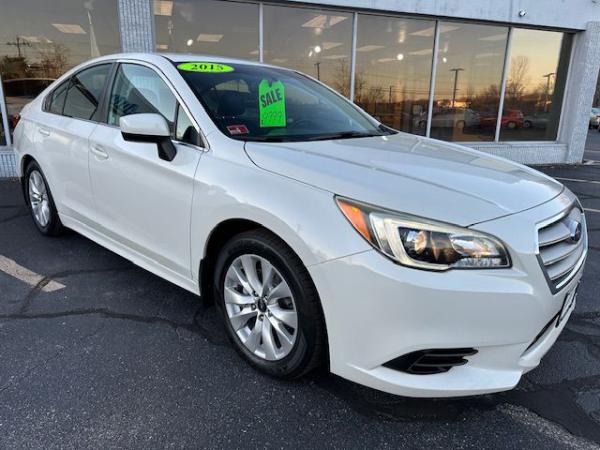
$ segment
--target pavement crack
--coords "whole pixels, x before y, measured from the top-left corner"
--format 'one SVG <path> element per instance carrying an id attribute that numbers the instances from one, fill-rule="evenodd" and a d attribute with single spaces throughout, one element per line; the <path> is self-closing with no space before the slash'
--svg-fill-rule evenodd
<path id="1" fill-rule="evenodd" d="M 68 270 L 56 273 L 52 275 L 45 276 L 30 290 L 27 293 L 21 302 L 21 306 L 18 311 L 18 313 L 23 314 L 28 311 L 33 301 L 39 294 L 47 284 L 54 280 L 84 274 L 100 273 L 125 270 L 131 270 L 133 267 L 126 267 L 93 269 L 88 269 Z"/>
<path id="2" fill-rule="evenodd" d="M 21 305 L 19 309 L 19 313 L 25 313 L 29 308 L 33 300 L 42 290 L 46 285 L 52 281 L 52 277 L 44 276 L 33 288 L 29 290 L 23 299 Z"/>
<path id="3" fill-rule="evenodd" d="M 49 362 L 59 357 L 65 352 L 66 348 L 65 346 L 61 346 L 57 351 L 47 358 L 43 360 L 26 370 L 21 374 L 10 378 L 8 382 L 4 386 L 0 387 L 0 395 L 5 391 L 12 386 L 16 385 L 31 375 L 34 371 L 40 367 L 45 366 Z M 101 325 L 92 332 L 82 337 L 78 342 L 85 340 L 97 334 L 105 325 Z"/>
<path id="4" fill-rule="evenodd" d="M 7 383 L 4 386 L 0 387 L 0 394 L 6 390 L 13 385 L 18 384 L 22 380 L 26 378 L 33 372 L 38 368 L 45 365 L 50 361 L 60 356 L 64 350 L 64 348 L 61 348 L 51 356 L 39 362 L 39 363 L 28 369 L 23 373 L 14 377 L 11 377 Z"/>
<path id="5" fill-rule="evenodd" d="M 151 324 L 161 324 L 166 325 L 174 329 L 183 328 L 193 332 L 197 332 L 196 328 L 194 323 L 179 323 L 162 317 L 150 316 L 142 316 L 131 314 L 114 312 L 106 308 L 89 308 L 69 311 L 28 314 L 20 312 L 13 314 L 8 314 L 0 315 L 0 320 L 20 320 L 43 319 L 50 319 L 77 316 L 97 315 L 103 318 L 126 320 L 142 323 Z"/>

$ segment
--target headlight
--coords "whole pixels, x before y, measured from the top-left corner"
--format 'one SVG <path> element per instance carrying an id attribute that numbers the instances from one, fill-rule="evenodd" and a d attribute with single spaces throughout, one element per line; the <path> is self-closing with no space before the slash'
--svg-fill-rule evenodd
<path id="1" fill-rule="evenodd" d="M 465 228 L 421 218 L 407 214 L 388 211 L 343 198 L 336 198 L 336 202 L 347 219 L 359 233 L 377 249 L 392 259 L 403 265 L 415 268 L 433 270 L 502 268 L 510 267 L 510 260 L 507 250 L 499 240 L 489 235 Z"/>

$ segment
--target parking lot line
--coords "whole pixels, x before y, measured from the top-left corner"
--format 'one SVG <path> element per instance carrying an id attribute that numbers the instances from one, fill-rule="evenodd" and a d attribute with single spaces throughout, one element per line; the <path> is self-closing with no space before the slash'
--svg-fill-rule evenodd
<path id="1" fill-rule="evenodd" d="M 600 210 L 598 209 L 591 208 L 587 208 L 583 207 L 584 211 L 587 211 L 596 213 L 600 213 Z"/>
<path id="2" fill-rule="evenodd" d="M 569 178 L 555 177 L 555 179 L 563 181 L 580 182 L 585 183 L 596 184 L 600 184 L 600 181 L 594 180 L 589 180 L 579 179 Z"/>
<path id="3" fill-rule="evenodd" d="M 36 273 L 20 265 L 14 261 L 1 255 L 0 256 L 0 271 L 4 272 L 13 277 L 30 285 L 35 287 L 47 277 Z M 65 288 L 63 284 L 50 280 L 40 288 L 45 292 L 53 292 Z"/>

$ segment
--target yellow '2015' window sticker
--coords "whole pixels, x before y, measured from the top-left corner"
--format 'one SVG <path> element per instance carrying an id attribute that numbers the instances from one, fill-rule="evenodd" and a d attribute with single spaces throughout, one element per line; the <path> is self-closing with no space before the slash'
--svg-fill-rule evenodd
<path id="1" fill-rule="evenodd" d="M 259 106 L 260 128 L 275 127 L 286 127 L 286 122 L 285 89 L 284 84 L 280 81 L 275 81 L 270 85 L 268 80 L 263 79 L 259 85 Z"/>
<path id="2" fill-rule="evenodd" d="M 233 72 L 234 68 L 228 65 L 219 63 L 209 62 L 190 62 L 186 63 L 178 64 L 177 68 L 184 71 L 196 72 L 205 73 L 222 73 Z"/>

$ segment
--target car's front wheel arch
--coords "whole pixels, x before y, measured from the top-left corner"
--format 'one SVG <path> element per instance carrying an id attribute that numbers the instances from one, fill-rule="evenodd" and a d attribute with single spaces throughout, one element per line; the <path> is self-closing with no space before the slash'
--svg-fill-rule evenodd
<path id="1" fill-rule="evenodd" d="M 213 288 L 212 281 L 216 262 L 219 252 L 223 245 L 236 235 L 247 231 L 266 228 L 256 222 L 245 219 L 228 219 L 216 225 L 210 233 L 206 242 L 202 259 L 200 263 L 199 272 L 199 279 L 200 295 L 205 304 L 211 304 L 214 300 L 212 297 Z"/>

